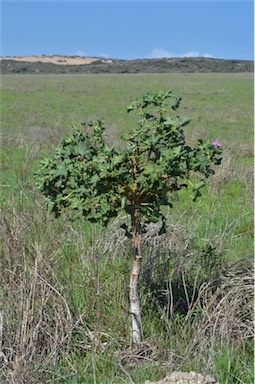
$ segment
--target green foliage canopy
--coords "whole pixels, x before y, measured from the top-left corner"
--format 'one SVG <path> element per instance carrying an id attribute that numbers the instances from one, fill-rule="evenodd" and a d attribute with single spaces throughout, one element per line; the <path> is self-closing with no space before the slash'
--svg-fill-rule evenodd
<path id="1" fill-rule="evenodd" d="M 191 184 L 193 192 L 192 199 L 196 200 L 201 194 L 200 190 L 204 185 L 205 179 L 214 173 L 214 166 L 221 163 L 220 157 L 222 150 L 219 143 L 212 143 L 207 140 L 198 140 L 197 145 L 193 148 L 186 144 L 183 128 L 189 124 L 190 120 L 179 117 L 176 113 L 182 99 L 175 96 L 171 91 L 148 94 L 136 100 L 127 108 L 128 113 L 135 110 L 139 113 L 139 120 L 137 128 L 123 137 L 126 144 L 125 148 L 119 149 L 108 146 L 105 140 L 105 128 L 103 122 L 99 120 L 75 127 L 71 136 L 64 139 L 51 158 L 43 160 L 35 176 L 36 185 L 46 197 L 48 209 L 57 216 L 67 208 L 73 210 L 77 219 L 83 216 L 91 222 L 102 221 L 105 225 L 123 209 L 128 213 L 132 215 L 135 209 L 139 209 L 144 219 L 150 222 L 155 222 L 164 217 L 160 208 L 165 205 L 172 207 L 171 193 L 179 190 Z M 196 185 L 190 181 L 190 173 L 196 173 L 199 177 Z M 172 117 L 167 113 L 172 110 Z"/>

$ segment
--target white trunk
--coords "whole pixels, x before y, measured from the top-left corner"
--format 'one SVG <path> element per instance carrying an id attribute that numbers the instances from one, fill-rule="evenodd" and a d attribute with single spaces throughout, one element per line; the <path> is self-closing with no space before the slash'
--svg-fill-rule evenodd
<path id="1" fill-rule="evenodd" d="M 142 252 L 141 225 L 141 217 L 140 210 L 136 209 L 133 216 L 134 234 L 135 255 L 134 257 L 130 279 L 130 302 L 132 321 L 132 336 L 134 344 L 140 344 L 143 338 L 141 316 L 140 305 L 138 293 L 138 285 L 140 272 L 141 268 Z"/>
<path id="2" fill-rule="evenodd" d="M 136 344 L 140 344 L 142 341 L 142 330 L 141 315 L 139 299 L 137 289 L 137 276 L 134 271 L 135 270 L 137 269 L 137 266 L 134 266 L 135 262 L 135 260 L 133 266 L 133 267 L 131 275 L 130 292 L 130 304 L 132 320 L 132 334 L 133 342 Z"/>

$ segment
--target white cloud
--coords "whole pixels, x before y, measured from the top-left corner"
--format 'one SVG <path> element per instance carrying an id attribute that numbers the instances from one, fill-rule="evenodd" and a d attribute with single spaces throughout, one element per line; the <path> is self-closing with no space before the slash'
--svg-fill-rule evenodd
<path id="1" fill-rule="evenodd" d="M 190 51 L 186 53 L 179 56 L 183 57 L 199 57 L 200 55 L 198 51 Z"/>
<path id="2" fill-rule="evenodd" d="M 174 53 L 160 48 L 155 48 L 150 52 L 149 57 L 154 58 L 171 57 L 176 57 Z"/>
<path id="3" fill-rule="evenodd" d="M 205 53 L 205 55 L 204 53 L 202 57 L 207 58 L 213 58 L 213 56 L 211 54 L 207 53 Z"/>
<path id="4" fill-rule="evenodd" d="M 75 52 L 74 56 L 76 56 L 85 57 L 89 55 L 85 54 L 87 53 L 82 50 L 77 50 L 79 51 Z"/>
<path id="5" fill-rule="evenodd" d="M 214 57 L 212 55 L 208 53 L 202 54 L 200 52 L 196 51 L 191 51 L 181 54 L 166 50 L 159 48 L 155 48 L 150 52 L 149 57 L 152 58 L 166 58 L 185 57 L 203 57 L 210 58 Z"/>
<path id="6" fill-rule="evenodd" d="M 111 57 L 108 53 L 102 52 L 94 54 L 96 55 L 92 54 L 89 54 L 86 52 L 82 50 L 79 50 L 75 52 L 70 54 L 70 56 L 88 57 L 93 57 L 106 58 L 106 59 Z"/>
<path id="7" fill-rule="evenodd" d="M 99 52 L 97 56 L 101 58 L 110 58 L 111 57 L 108 53 L 100 52 L 100 54 Z"/>

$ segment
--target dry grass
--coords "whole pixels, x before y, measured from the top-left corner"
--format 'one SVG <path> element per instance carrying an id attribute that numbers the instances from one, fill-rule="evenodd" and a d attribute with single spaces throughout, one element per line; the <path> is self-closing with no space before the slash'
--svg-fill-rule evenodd
<path id="1" fill-rule="evenodd" d="M 9 384 L 31 384 L 41 382 L 49 383 L 54 375 L 56 382 L 79 375 L 79 367 L 68 356 L 91 356 L 91 360 L 86 360 L 85 373 L 89 368 L 89 364 L 93 364 L 93 375 L 97 376 L 96 360 L 101 356 L 103 360 L 112 355 L 116 365 L 128 382 L 132 382 L 131 372 L 138 367 L 155 364 L 169 370 L 173 365 L 181 369 L 195 358 L 210 372 L 214 353 L 219 346 L 238 344 L 245 349 L 246 340 L 253 338 L 253 277 L 252 268 L 239 264 L 227 269 L 216 263 L 217 274 L 212 271 L 206 275 L 200 263 L 196 250 L 192 248 L 192 230 L 182 224 L 182 217 L 177 224 L 168 223 L 167 235 L 158 236 L 159 224 L 150 225 L 144 238 L 144 255 L 141 300 L 144 316 L 146 342 L 138 351 L 130 347 L 128 312 L 128 283 L 130 259 L 122 256 L 133 254 L 131 240 L 126 238 L 122 229 L 117 229 L 126 218 L 117 218 L 106 231 L 94 229 L 87 240 L 74 225 L 54 221 L 54 232 L 51 218 L 41 210 L 33 211 L 25 206 L 19 206 L 16 200 L 12 212 L 1 211 L 0 229 L 3 239 L 1 254 L 1 275 L 0 338 L 1 380 Z M 68 285 L 63 285 L 60 264 L 64 262 L 63 255 L 70 250 L 62 245 L 68 242 L 78 252 L 77 261 L 72 260 L 72 255 L 66 255 L 70 263 L 79 263 L 85 268 L 77 272 L 81 277 L 70 273 Z M 86 306 L 76 307 L 72 301 L 83 285 L 82 298 Z M 54 371 L 60 361 L 66 365 L 66 371 L 64 375 Z M 209 248 L 215 262 L 220 254 L 214 254 L 214 248 Z M 149 332 L 146 326 L 151 323 L 154 328 Z M 225 245 L 218 243 L 219 252 Z M 118 270 L 115 274 L 109 273 L 113 268 Z"/>
<path id="2" fill-rule="evenodd" d="M 217 345 L 223 345 L 229 343 L 245 344 L 246 340 L 254 338 L 253 317 L 253 303 L 254 281 L 254 276 L 252 267 L 249 269 L 237 269 L 232 272 L 230 270 L 226 275 L 221 276 L 218 282 L 209 282 L 202 285 L 199 290 L 198 297 L 196 301 L 188 314 L 188 318 L 192 316 L 194 312 L 200 310 L 199 319 L 197 323 L 197 332 L 190 349 L 199 347 L 201 353 L 209 347 L 213 349 Z"/>
<path id="3" fill-rule="evenodd" d="M 212 187 L 212 193 L 216 195 L 220 193 L 223 187 L 230 182 L 235 180 L 237 176 L 237 171 L 235 165 L 233 156 L 227 151 L 225 151 L 222 157 L 222 164 L 218 167 L 217 172 L 213 175 L 211 179 Z"/>
<path id="4" fill-rule="evenodd" d="M 44 254 L 37 243 L 28 244 L 26 237 L 32 229 L 26 217 L 13 209 L 12 215 L 5 215 L 2 211 L 0 224 L 3 241 L 1 261 L 1 316 L 3 324 L 2 335 L 1 356 L 3 364 L 1 371 L 2 380 L 8 383 L 30 383 L 37 382 L 41 372 L 48 366 L 56 363 L 61 350 L 68 350 L 73 326 L 72 316 L 68 304 L 63 295 L 56 275 L 50 261 L 49 255 Z M 54 245 L 53 245 L 49 251 L 54 252 Z"/>

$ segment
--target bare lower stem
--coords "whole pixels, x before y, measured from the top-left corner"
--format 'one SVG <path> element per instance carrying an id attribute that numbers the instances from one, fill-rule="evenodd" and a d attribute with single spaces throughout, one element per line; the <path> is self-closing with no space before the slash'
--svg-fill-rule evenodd
<path id="1" fill-rule="evenodd" d="M 132 220 L 134 228 L 134 240 L 135 252 L 130 279 L 130 301 L 132 321 L 132 335 L 134 344 L 139 344 L 142 342 L 143 336 L 142 328 L 141 315 L 140 305 L 138 293 L 138 284 L 141 267 L 142 255 L 142 244 L 141 221 L 141 213 L 139 207 L 134 210 L 132 216 Z"/>

